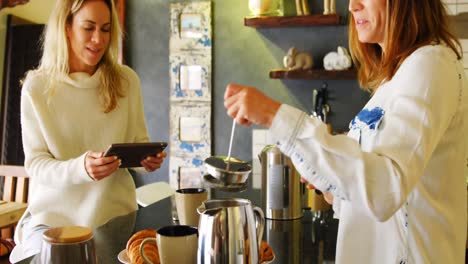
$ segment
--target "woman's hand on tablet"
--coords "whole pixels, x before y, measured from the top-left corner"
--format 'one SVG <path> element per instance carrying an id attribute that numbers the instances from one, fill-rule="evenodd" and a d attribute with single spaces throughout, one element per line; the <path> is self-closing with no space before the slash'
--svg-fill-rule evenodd
<path id="1" fill-rule="evenodd" d="M 159 153 L 158 153 L 154 156 L 149 156 L 144 159 L 141 163 L 141 164 L 145 169 L 148 173 L 149 172 L 155 171 L 155 170 L 160 168 L 162 163 L 163 163 L 164 159 L 167 155 L 168 154 L 164 151 L 163 151 Z"/>
<path id="2" fill-rule="evenodd" d="M 93 180 L 98 181 L 110 175 L 118 169 L 121 163 L 121 161 L 115 156 L 103 157 L 103 152 L 96 152 L 90 151 L 86 154 L 85 161 L 85 168 L 87 173 Z"/>

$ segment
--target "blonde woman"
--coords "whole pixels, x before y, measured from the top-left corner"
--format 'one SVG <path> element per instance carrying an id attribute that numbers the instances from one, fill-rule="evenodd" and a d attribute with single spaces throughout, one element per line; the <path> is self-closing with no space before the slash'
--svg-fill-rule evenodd
<path id="1" fill-rule="evenodd" d="M 468 84 L 461 60 L 461 51 L 457 40 L 448 30 L 446 10 L 440 0 L 349 0 L 349 9 L 351 13 L 349 39 L 351 53 L 358 70 L 358 79 L 362 87 L 368 89 L 373 95 L 362 111 L 351 121 L 348 135 L 331 136 L 320 120 L 290 106 L 277 102 L 251 87 L 232 84 L 226 88 L 224 104 L 229 115 L 245 126 L 254 123 L 268 127 L 280 149 L 291 158 L 303 178 L 321 191 L 325 191 L 339 221 L 336 255 L 336 263 L 402 264 L 425 263 L 465 263 L 465 253 L 467 214 L 467 195 L 464 173 L 467 155 L 466 140 L 468 133 Z"/>
<path id="2" fill-rule="evenodd" d="M 149 140 L 143 112 L 143 103 L 140 88 L 139 79 L 133 70 L 117 63 L 117 50 L 121 34 L 113 0 L 61 0 L 56 2 L 45 31 L 42 60 L 38 68 L 28 73 L 22 89 L 21 106 L 21 115 L 23 143 L 25 155 L 25 167 L 31 178 L 29 207 L 19 224 L 15 236 L 16 247 L 11 257 L 13 261 L 38 253 L 41 245 L 41 234 L 51 227 L 71 225 L 80 225 L 94 228 L 117 216 L 127 214 L 137 209 L 134 183 L 127 169 L 119 169 L 120 161 L 115 157 L 102 157 L 103 151 L 110 143 L 129 142 L 145 142 Z M 148 171 L 153 171 L 161 166 L 165 153 L 149 157 L 140 164 Z"/>

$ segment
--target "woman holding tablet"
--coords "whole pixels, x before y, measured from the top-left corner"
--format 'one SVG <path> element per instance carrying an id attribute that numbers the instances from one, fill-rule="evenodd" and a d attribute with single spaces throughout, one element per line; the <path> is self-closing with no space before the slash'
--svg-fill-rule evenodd
<path id="1" fill-rule="evenodd" d="M 133 70 L 126 66 L 118 64 L 118 46 L 121 35 L 117 14 L 112 0 L 57 0 L 49 19 L 44 37 L 42 60 L 38 68 L 28 73 L 22 89 L 21 108 L 22 133 L 25 156 L 25 167 L 31 179 L 29 207 L 19 224 L 15 233 L 15 241 L 18 245 L 10 256 L 16 260 L 30 256 L 40 251 L 43 232 L 51 227 L 77 225 L 94 228 L 117 216 L 127 214 L 137 209 L 134 181 L 127 169 L 119 169 L 121 162 L 116 156 L 104 157 L 104 150 L 113 143 L 136 143 L 149 141 L 144 115 L 139 78 Z M 145 158 L 140 164 L 148 171 L 153 171 L 159 168 L 166 154 L 162 152 Z"/>

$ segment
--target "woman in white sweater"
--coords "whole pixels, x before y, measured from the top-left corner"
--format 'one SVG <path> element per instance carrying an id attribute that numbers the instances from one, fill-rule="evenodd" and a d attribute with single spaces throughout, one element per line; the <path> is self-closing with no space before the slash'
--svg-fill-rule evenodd
<path id="1" fill-rule="evenodd" d="M 25 167 L 30 177 L 30 199 L 28 209 L 16 231 L 15 240 L 18 245 L 12 254 L 12 258 L 25 257 L 39 252 L 41 241 L 41 234 L 50 227 L 73 225 L 87 226 L 93 228 L 103 224 L 114 217 L 132 212 L 137 209 L 134 183 L 127 169 L 119 169 L 120 161 L 115 157 L 103 157 L 103 150 L 112 143 L 125 143 L 147 142 L 149 139 L 145 122 L 139 79 L 133 70 L 117 63 L 118 47 L 121 34 L 113 0 L 61 0 L 56 2 L 55 8 L 51 14 L 45 34 L 43 55 L 39 68 L 28 73 L 22 89 L 21 106 L 21 117 L 23 144 L 25 155 Z M 145 159 L 141 164 L 147 171 L 153 171 L 160 167 L 166 153 L 162 153 Z"/>
<path id="2" fill-rule="evenodd" d="M 468 86 L 461 60 L 461 53 L 457 39 L 448 31 L 446 11 L 440 0 L 350 0 L 349 9 L 351 13 L 349 42 L 361 86 L 370 90 L 373 95 L 362 111 L 351 121 L 348 135 L 333 136 L 328 134 L 326 126 L 318 119 L 290 106 L 279 103 L 253 88 L 234 84 L 228 85 L 225 95 L 225 104 L 228 114 L 242 124 L 256 123 L 268 127 L 281 150 L 292 159 L 302 177 L 318 189 L 329 193 L 334 197 L 333 208 L 340 221 L 338 233 L 336 257 L 336 263 L 387 263 L 391 264 L 426 263 L 465 263 L 465 248 L 467 219 L 466 186 L 464 174 L 467 154 L 465 141 L 468 134 Z"/>

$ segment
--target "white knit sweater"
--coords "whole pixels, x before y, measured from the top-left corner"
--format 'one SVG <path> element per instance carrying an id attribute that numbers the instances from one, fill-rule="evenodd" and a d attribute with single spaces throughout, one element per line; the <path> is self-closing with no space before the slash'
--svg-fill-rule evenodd
<path id="1" fill-rule="evenodd" d="M 21 118 L 23 142 L 25 157 L 25 167 L 30 177 L 30 198 L 28 211 L 32 216 L 32 225 L 42 224 L 50 226 L 77 225 L 95 227 L 103 224 L 114 217 L 126 214 L 137 209 L 134 183 L 127 169 L 119 169 L 112 175 L 100 181 L 94 181 L 88 176 L 84 166 L 84 159 L 87 151 L 104 151 L 109 144 L 127 142 L 145 142 L 149 140 L 145 123 L 139 78 L 131 68 L 122 65 L 123 79 L 123 86 L 126 94 L 124 98 L 119 99 L 117 108 L 109 113 L 104 113 L 97 94 L 101 74 L 99 70 L 92 76 L 85 73 L 72 73 L 66 80 L 55 87 L 52 97 L 46 93 L 47 75 L 33 71 L 26 79 L 22 90 L 21 105 Z"/>

